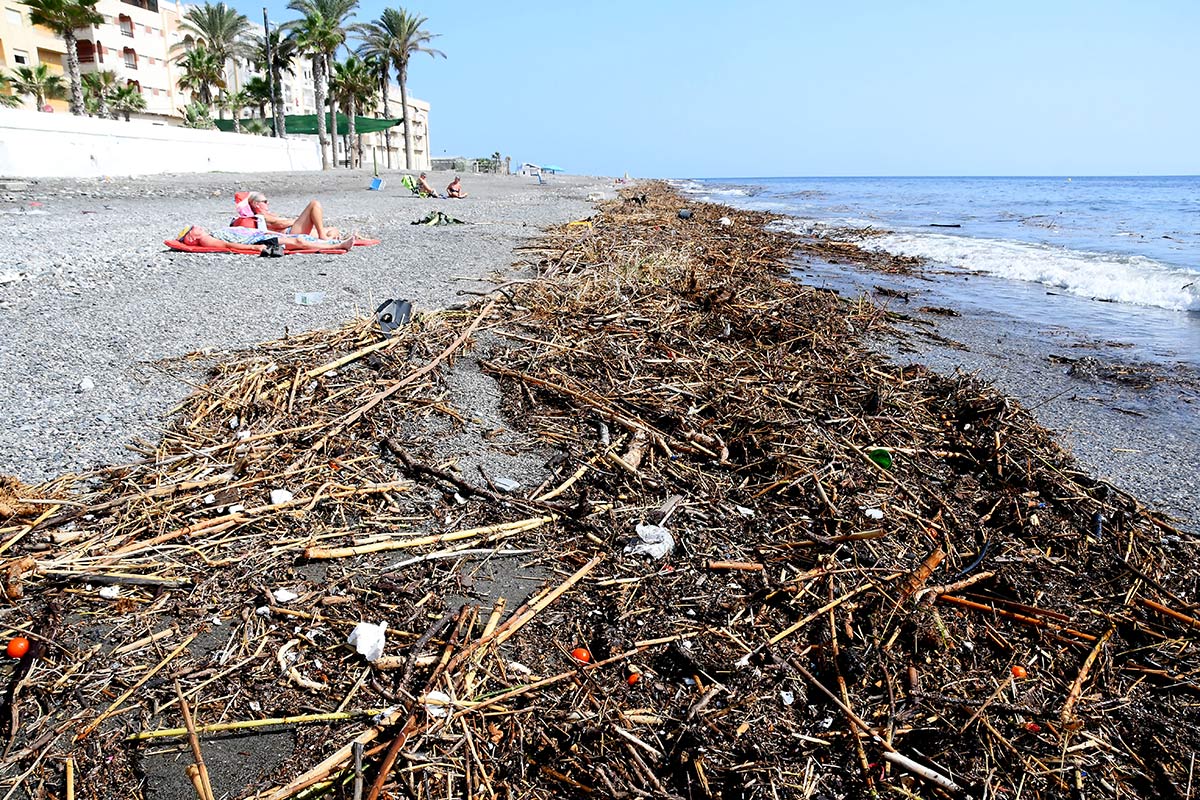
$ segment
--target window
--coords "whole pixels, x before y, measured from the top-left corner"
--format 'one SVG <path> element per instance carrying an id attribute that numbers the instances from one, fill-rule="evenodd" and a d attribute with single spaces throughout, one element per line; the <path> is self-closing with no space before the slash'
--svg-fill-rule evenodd
<path id="1" fill-rule="evenodd" d="M 76 44 L 79 63 L 93 63 L 96 59 L 96 52 L 93 43 L 87 40 L 77 40 Z"/>
<path id="2" fill-rule="evenodd" d="M 11 8 L 6 8 L 6 15 L 8 23 L 13 26 L 21 26 L 23 23 L 23 16 L 19 10 Z"/>
<path id="3" fill-rule="evenodd" d="M 20 65 L 27 65 L 29 61 L 27 52 L 18 50 L 13 50 L 13 59 L 15 64 Z"/>
<path id="4" fill-rule="evenodd" d="M 134 35 L 134 28 L 132 19 L 128 16 L 123 14 L 118 17 L 119 26 L 123 35 L 132 38 Z"/>
<path id="5" fill-rule="evenodd" d="M 124 63 L 127 68 L 137 70 L 137 55 L 133 48 L 126 47 L 123 51 L 124 57 Z"/>

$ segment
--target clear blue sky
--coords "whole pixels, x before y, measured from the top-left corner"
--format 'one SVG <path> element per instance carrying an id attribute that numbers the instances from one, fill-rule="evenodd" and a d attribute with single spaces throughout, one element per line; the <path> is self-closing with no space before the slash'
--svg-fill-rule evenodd
<path id="1" fill-rule="evenodd" d="M 1200 2 L 1192 0 L 940 2 L 864 0 L 855 3 L 680 0 L 585 2 L 424 2 L 402 6 L 425 17 L 447 59 L 416 58 L 410 70 L 409 92 L 430 102 L 433 155 L 484 156 L 497 149 L 519 161 L 557 164 L 574 173 L 675 177 L 818 175 L 1048 175 L 1200 173 L 1200 104 L 1197 96 Z M 386 0 L 362 0 L 356 20 L 377 18 Z M 294 17 L 281 0 L 270 0 L 272 22 Z M 261 19 L 261 6 L 232 0 L 249 17 Z"/>

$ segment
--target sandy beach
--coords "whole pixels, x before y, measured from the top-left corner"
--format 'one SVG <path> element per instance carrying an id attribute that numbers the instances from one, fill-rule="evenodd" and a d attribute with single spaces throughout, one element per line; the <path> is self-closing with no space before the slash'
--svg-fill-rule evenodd
<path id="1" fill-rule="evenodd" d="M 338 171 L 326 174 L 199 175 L 71 181 L 44 180 L 2 197 L 0 208 L 14 213 L 0 230 L 0 325 L 6 337 L 0 352 L 0 403 L 6 422 L 0 429 L 0 471 L 31 482 L 137 457 L 124 446 L 135 439 L 156 443 L 164 414 L 190 391 L 202 364 L 180 359 L 201 350 L 215 355 L 286 334 L 336 325 L 373 310 L 383 299 L 407 297 L 418 312 L 466 301 L 488 286 L 486 278 L 509 271 L 515 246 L 548 226 L 588 215 L 593 207 L 585 198 L 594 191 L 613 197 L 612 180 L 557 177 L 544 186 L 527 177 L 468 176 L 464 201 L 415 198 L 400 185 L 400 174 L 389 176 L 383 192 L 366 191 L 371 173 Z M 267 192 L 277 212 L 298 211 L 313 196 L 322 201 L 328 222 L 384 241 L 343 256 L 291 256 L 281 259 L 172 253 L 161 244 L 188 224 L 219 226 L 232 217 L 233 192 L 250 188 Z M 441 209 L 471 224 L 429 228 L 409 223 Z M 323 292 L 320 305 L 297 306 L 296 293 Z M 431 173 L 431 184 L 443 190 L 451 174 Z M 78 389 L 86 378 L 95 385 L 89 392 Z"/>

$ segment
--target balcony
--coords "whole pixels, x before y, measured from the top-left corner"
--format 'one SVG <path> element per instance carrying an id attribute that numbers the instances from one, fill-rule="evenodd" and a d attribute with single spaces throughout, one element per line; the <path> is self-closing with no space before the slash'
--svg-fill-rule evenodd
<path id="1" fill-rule="evenodd" d="M 156 14 L 159 12 L 159 8 L 157 0 L 121 0 L 122 3 L 146 10 Z"/>

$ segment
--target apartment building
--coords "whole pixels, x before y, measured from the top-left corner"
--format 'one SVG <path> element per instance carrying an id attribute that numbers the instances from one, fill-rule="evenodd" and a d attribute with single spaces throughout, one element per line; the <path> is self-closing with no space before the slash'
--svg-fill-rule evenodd
<path id="1" fill-rule="evenodd" d="M 61 75 L 65 72 L 64 41 L 49 29 L 31 24 L 28 15 L 28 8 L 12 0 L 0 0 L 4 12 L 0 19 L 0 67 L 9 72 L 17 67 L 45 64 L 52 73 Z M 67 100 L 52 100 L 48 103 L 54 111 L 68 111 Z M 33 109 L 33 100 L 26 100 L 26 107 Z"/>
<path id="2" fill-rule="evenodd" d="M 175 4 L 161 8 L 157 0 L 100 0 L 96 8 L 104 20 L 100 24 L 76 30 L 78 55 L 81 74 L 106 70 L 114 72 L 119 83 L 137 86 L 147 101 L 146 115 L 167 117 L 176 116 L 178 106 L 170 48 L 178 39 L 171 38 L 169 31 L 178 27 L 179 7 Z M 24 65 L 46 64 L 54 74 L 66 74 L 65 42 L 49 29 L 29 23 L 28 8 L 11 0 L 0 0 L 4 5 L 4 15 L 0 25 L 0 65 L 7 70 Z M 67 111 L 69 106 L 66 98 L 48 103 L 54 111 Z"/>
<path id="3" fill-rule="evenodd" d="M 81 74 L 109 70 L 115 74 L 119 83 L 137 86 L 147 101 L 146 112 L 138 116 L 179 124 L 183 110 L 192 100 L 190 93 L 177 89 L 179 69 L 174 60 L 189 37 L 182 26 L 187 7 L 174 0 L 100 0 L 96 8 L 104 20 L 101 24 L 75 30 Z M 0 0 L 0 68 L 10 70 L 17 66 L 45 64 L 56 74 L 64 74 L 66 62 L 64 41 L 47 28 L 30 24 L 26 7 L 14 0 Z M 298 59 L 291 71 L 283 76 L 280 88 L 286 114 L 311 114 L 316 112 L 311 59 Z M 409 116 L 413 129 L 414 169 L 429 169 L 431 154 L 429 142 L 429 103 L 409 97 Z M 232 88 L 243 87 L 248 79 L 259 74 L 248 60 L 233 60 L 227 67 L 227 84 Z M 383 133 L 364 136 L 364 159 L 369 164 L 373 153 L 381 168 L 390 163 Z M 404 167 L 404 137 L 399 127 L 391 133 L 390 162 L 394 168 Z M 401 116 L 401 99 L 398 85 L 390 85 L 388 110 L 393 118 Z M 62 99 L 48 101 L 53 112 L 68 112 L 68 101 Z M 345 142 L 337 142 L 338 162 L 345 163 Z M 382 117 L 382 103 L 375 109 L 361 113 L 366 116 Z M 243 109 L 242 117 L 256 116 L 255 109 Z M 261 36 L 264 30 L 261 25 L 254 25 L 256 35 Z M 25 103 L 32 111 L 32 100 Z"/>

